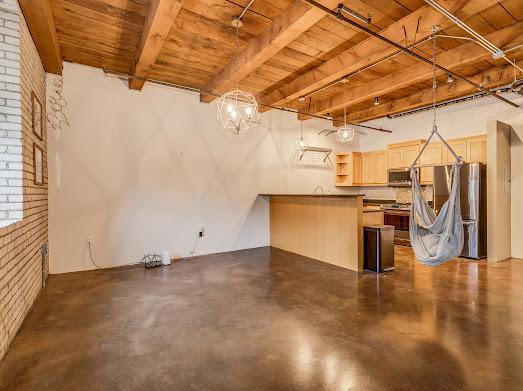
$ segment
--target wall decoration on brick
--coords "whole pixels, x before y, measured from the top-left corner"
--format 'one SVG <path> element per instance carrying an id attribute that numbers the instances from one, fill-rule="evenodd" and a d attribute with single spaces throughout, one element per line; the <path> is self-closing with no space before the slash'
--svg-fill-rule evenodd
<path id="1" fill-rule="evenodd" d="M 47 74 L 46 78 L 48 98 L 47 105 L 47 120 L 53 129 L 58 132 L 66 126 L 69 127 L 69 122 L 65 110 L 67 103 L 63 95 L 63 79 L 61 75 Z M 59 136 L 59 133 L 56 135 Z"/>
<path id="2" fill-rule="evenodd" d="M 35 143 L 33 143 L 33 157 L 34 179 L 34 183 L 37 185 L 43 185 L 43 150 Z"/>
<path id="3" fill-rule="evenodd" d="M 32 125 L 33 133 L 41 140 L 43 140 L 43 113 L 42 104 L 33 90 L 31 94 L 32 98 Z"/>

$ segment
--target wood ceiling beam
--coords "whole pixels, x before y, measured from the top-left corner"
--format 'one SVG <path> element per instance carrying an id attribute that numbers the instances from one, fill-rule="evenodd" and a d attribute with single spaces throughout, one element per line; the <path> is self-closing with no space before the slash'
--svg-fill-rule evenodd
<path id="1" fill-rule="evenodd" d="M 202 90 L 214 94 L 223 94 L 230 85 L 231 80 L 235 80 L 237 65 L 238 63 L 238 79 L 241 80 L 251 73 L 282 49 L 297 38 L 303 33 L 326 16 L 324 12 L 303 2 L 302 0 L 294 0 L 261 34 L 249 41 L 247 45 L 238 55 L 238 59 L 234 58 L 226 65 L 224 69 L 208 82 Z M 325 0 L 321 3 L 332 10 L 340 2 L 337 0 Z M 215 95 L 205 94 L 201 94 L 200 99 L 203 102 L 210 102 L 215 99 Z"/>
<path id="2" fill-rule="evenodd" d="M 139 44 L 137 48 L 135 60 L 130 71 L 129 84 L 129 89 L 141 90 L 145 82 L 144 78 L 146 78 L 154 65 L 161 50 L 168 36 L 174 22 L 177 17 L 182 5 L 182 0 L 152 0 L 150 4 L 148 12 Z"/>
<path id="3" fill-rule="evenodd" d="M 356 45 L 266 96 L 262 100 L 263 105 L 281 105 L 314 91 L 345 76 L 350 73 L 369 65 L 375 63 L 396 52 L 397 50 L 375 37 L 371 37 Z M 379 33 L 392 41 L 405 43 L 405 31 L 410 44 L 414 38 L 418 41 L 430 35 L 432 26 L 437 25 L 441 28 L 451 25 L 450 21 L 431 7 L 427 5 L 422 7 L 389 26 Z M 462 18 L 469 16 L 496 4 L 496 0 L 480 0 L 471 2 L 467 0 L 440 0 L 439 3 L 451 12 L 455 13 Z"/>
<path id="4" fill-rule="evenodd" d="M 61 75 L 63 63 L 60 47 L 58 40 L 53 17 L 49 0 L 19 0 L 19 4 L 44 67 L 46 72 Z"/>
<path id="5" fill-rule="evenodd" d="M 373 107 L 355 112 L 349 113 L 348 118 L 351 123 L 359 123 L 378 118 L 422 107 L 430 106 L 432 103 L 432 88 L 427 88 L 409 96 L 392 100 Z M 510 84 L 514 79 L 513 68 L 510 64 L 505 66 L 493 68 L 479 73 L 473 76 L 468 78 L 478 84 L 483 85 L 483 87 L 490 88 Z M 479 91 L 469 84 L 460 80 L 457 80 L 452 83 L 439 84 L 437 91 L 437 102 L 440 102 L 465 96 L 475 93 Z M 336 116 L 335 121 L 343 121 L 343 116 Z"/>
<path id="6" fill-rule="evenodd" d="M 349 90 L 344 94 L 333 96 L 317 102 L 312 108 L 311 113 L 320 115 L 341 109 L 345 106 L 356 104 L 391 92 L 395 90 L 400 89 L 412 84 L 430 79 L 433 73 L 432 67 L 424 63 L 419 63 L 407 68 L 371 81 L 363 85 Z M 440 54 L 437 59 L 438 64 L 448 69 L 451 69 L 492 57 L 490 53 L 476 43 L 469 42 Z M 485 38 L 498 47 L 506 47 L 516 43 L 521 43 L 521 38 L 523 35 L 523 22 L 520 22 L 490 34 Z"/>

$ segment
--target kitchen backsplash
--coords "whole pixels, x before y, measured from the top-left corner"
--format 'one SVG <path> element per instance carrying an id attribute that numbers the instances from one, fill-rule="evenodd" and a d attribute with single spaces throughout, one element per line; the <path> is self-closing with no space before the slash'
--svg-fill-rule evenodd
<path id="1" fill-rule="evenodd" d="M 404 187 L 400 188 L 396 188 L 396 202 L 399 203 L 411 203 L 412 201 L 412 191 L 410 187 Z M 433 199 L 433 190 L 432 186 L 423 186 L 422 189 L 424 198 L 428 201 L 432 201 Z"/>

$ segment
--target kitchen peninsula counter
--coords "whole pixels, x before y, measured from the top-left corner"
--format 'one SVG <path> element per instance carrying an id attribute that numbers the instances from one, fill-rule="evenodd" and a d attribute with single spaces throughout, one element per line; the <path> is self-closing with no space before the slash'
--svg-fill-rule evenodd
<path id="1" fill-rule="evenodd" d="M 361 271 L 363 267 L 363 194 L 355 193 L 333 194 L 259 194 L 261 196 L 270 198 L 270 246 L 285 250 L 355 271 Z"/>

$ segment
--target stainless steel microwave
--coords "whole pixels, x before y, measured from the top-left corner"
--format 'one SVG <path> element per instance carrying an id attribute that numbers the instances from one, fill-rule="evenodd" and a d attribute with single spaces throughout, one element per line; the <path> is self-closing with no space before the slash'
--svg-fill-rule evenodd
<path id="1" fill-rule="evenodd" d="M 388 187 L 410 187 L 412 184 L 411 177 L 410 168 L 402 168 L 398 169 L 388 169 Z M 419 170 L 416 171 L 419 177 Z"/>

